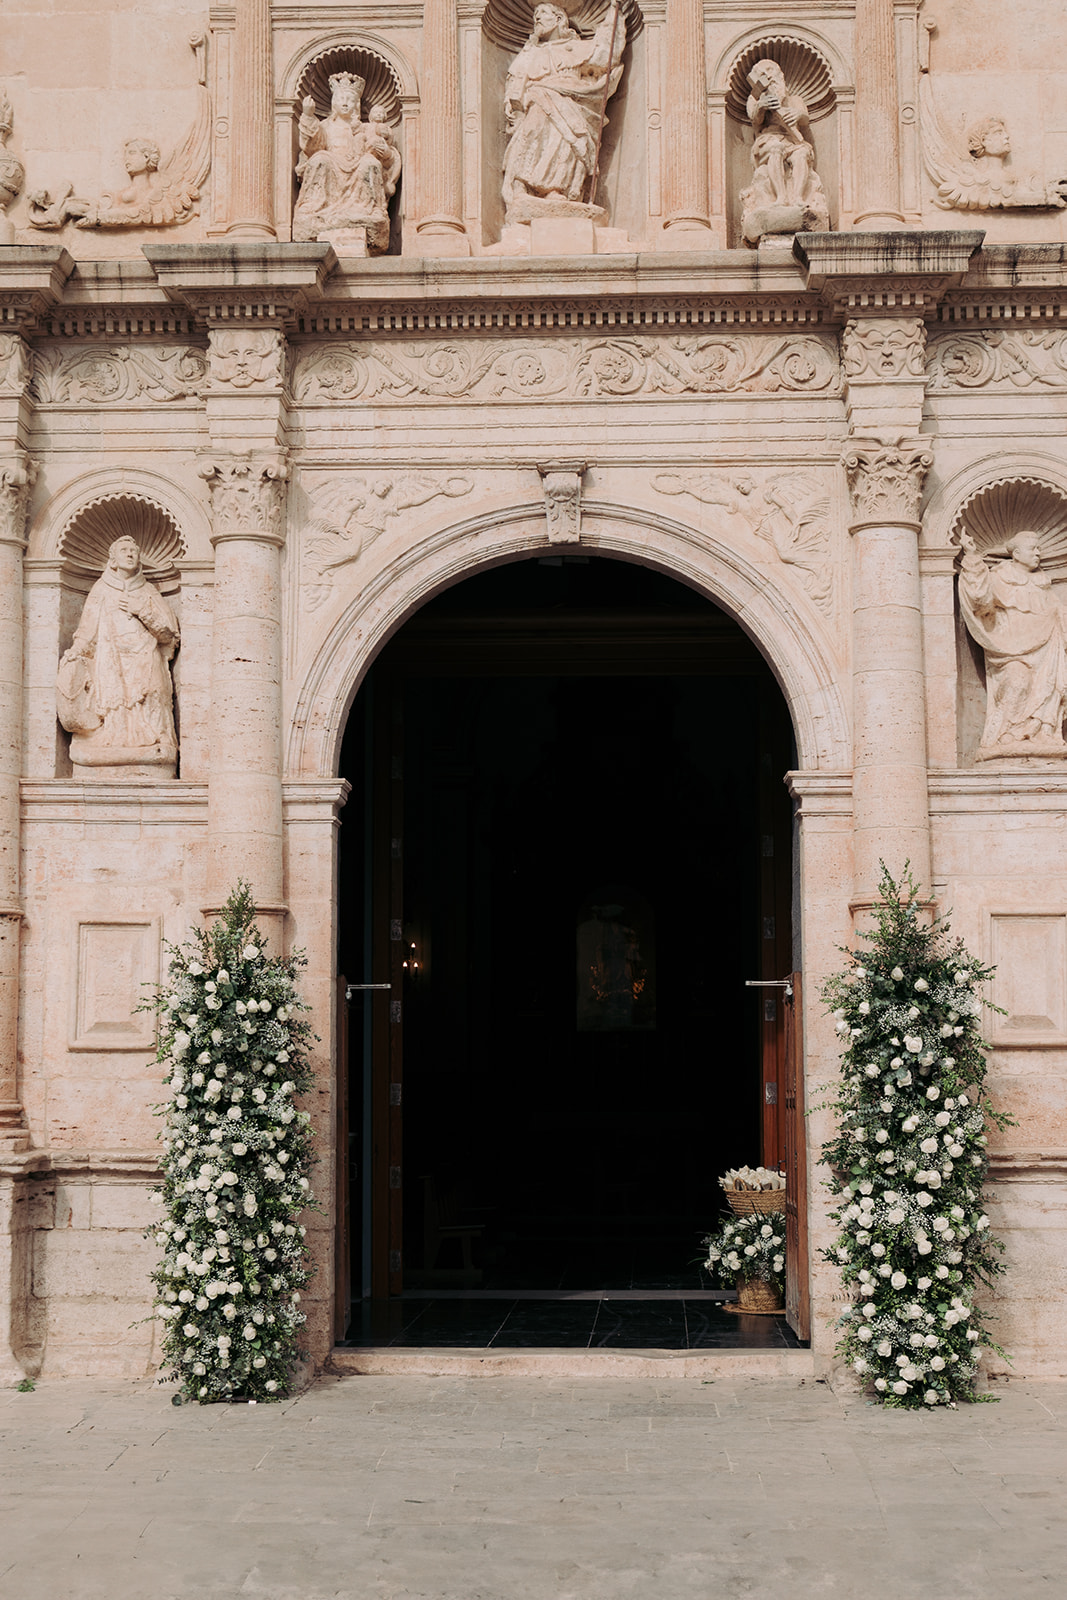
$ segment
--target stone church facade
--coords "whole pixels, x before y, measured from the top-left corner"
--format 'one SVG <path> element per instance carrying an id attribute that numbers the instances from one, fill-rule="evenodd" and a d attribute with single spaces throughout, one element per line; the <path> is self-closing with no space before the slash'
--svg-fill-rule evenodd
<path id="1" fill-rule="evenodd" d="M 505 0 L 426 0 L 420 5 L 253 0 L 61 12 L 14 0 L 3 15 L 0 253 L 0 1373 L 141 1375 L 153 1366 L 147 1197 L 158 1172 L 152 1020 L 137 1001 L 164 973 L 165 951 L 246 878 L 277 948 L 305 948 L 320 1081 L 311 1106 L 319 1139 L 308 1343 L 322 1365 L 335 1340 L 338 842 L 349 785 L 338 776 L 345 721 L 375 655 L 424 602 L 470 575 L 528 557 L 613 557 L 677 578 L 739 621 L 781 685 L 795 732 L 796 885 L 805 1098 L 816 1108 L 837 1067 L 836 1040 L 817 993 L 875 897 L 881 863 L 910 869 L 971 948 L 994 964 L 991 1094 L 1016 1120 L 995 1142 L 988 1211 L 1008 1251 L 995 1332 L 1022 1376 L 1064 1372 L 1067 1281 L 1067 672 L 1059 597 L 1067 595 L 1067 121 L 1067 26 L 1058 7 L 989 8 L 977 39 L 972 8 L 945 0 L 934 23 L 914 0 L 797 0 L 791 7 L 652 0 L 558 12 Z M 813 1110 L 797 1202 L 807 1219 L 812 1365 L 828 1370 L 837 1279 L 818 1254 L 829 1236 L 816 1152 L 828 1122 Z M 142 686 L 122 704 L 100 686 L 108 651 Z"/>

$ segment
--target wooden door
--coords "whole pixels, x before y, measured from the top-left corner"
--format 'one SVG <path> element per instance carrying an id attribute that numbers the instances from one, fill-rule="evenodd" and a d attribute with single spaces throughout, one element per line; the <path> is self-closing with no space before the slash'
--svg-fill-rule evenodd
<path id="1" fill-rule="evenodd" d="M 801 974 L 795 970 L 791 975 L 792 997 L 785 1001 L 783 1080 L 784 1139 L 786 1172 L 786 1239 L 787 1245 L 786 1320 L 800 1339 L 810 1339 L 809 1259 L 808 1255 L 806 1135 L 803 1084 L 802 1019 L 802 991 Z"/>
<path id="2" fill-rule="evenodd" d="M 372 899 L 374 984 L 388 987 L 388 1005 L 375 1005 L 372 1038 L 372 1251 L 371 1274 L 372 1296 L 377 1299 L 402 1293 L 403 1269 L 403 967 L 405 948 L 403 938 L 403 683 L 398 677 L 386 677 L 376 698 L 376 724 L 374 732 L 374 858 Z"/>
<path id="3" fill-rule="evenodd" d="M 335 1283 L 334 1338 L 337 1343 L 345 1338 L 348 1330 L 352 1293 L 351 1184 L 349 1094 L 350 1070 L 347 983 L 343 974 L 337 977 L 335 1040 L 336 1077 L 335 1090 L 336 1124 L 335 1163 Z"/>

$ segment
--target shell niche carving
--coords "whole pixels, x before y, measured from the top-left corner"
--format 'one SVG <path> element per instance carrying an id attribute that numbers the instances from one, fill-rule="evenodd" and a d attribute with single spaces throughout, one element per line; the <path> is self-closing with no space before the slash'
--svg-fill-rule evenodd
<path id="1" fill-rule="evenodd" d="M 782 70 L 789 92 L 803 98 L 810 118 L 814 120 L 833 110 L 834 96 L 830 66 L 816 48 L 806 41 L 786 35 L 767 35 L 749 45 L 735 58 L 727 82 L 726 111 L 738 121 L 748 122 L 747 102 L 751 91 L 747 76 L 758 60 L 767 59 L 775 61 Z"/>
<path id="2" fill-rule="evenodd" d="M 185 552 L 185 545 L 176 522 L 166 511 L 150 502 L 132 496 L 116 495 L 82 508 L 68 523 L 59 540 L 59 552 L 68 568 L 95 575 L 101 574 L 107 564 L 108 550 L 113 542 L 123 536 L 132 537 L 141 549 L 143 569 L 148 577 L 157 579 L 172 574 Z"/>
<path id="3" fill-rule="evenodd" d="M 315 101 L 316 113 L 320 118 L 328 117 L 331 107 L 330 75 L 337 73 L 351 73 L 365 80 L 361 97 L 364 120 L 371 107 L 378 105 L 385 107 L 386 119 L 393 127 L 401 121 L 401 85 L 393 69 L 383 58 L 366 49 L 354 46 L 334 46 L 315 58 L 304 68 L 297 87 L 296 98 L 299 106 L 308 95 Z"/>
<path id="4" fill-rule="evenodd" d="M 1029 530 L 1037 535 L 1041 549 L 1043 566 L 1058 578 L 1067 575 L 1067 493 L 1040 479 L 1019 477 L 988 485 L 972 494 L 956 513 L 950 533 L 950 543 L 956 543 L 965 527 L 981 553 L 987 555 L 1007 555 L 1006 542 L 1016 533 Z"/>

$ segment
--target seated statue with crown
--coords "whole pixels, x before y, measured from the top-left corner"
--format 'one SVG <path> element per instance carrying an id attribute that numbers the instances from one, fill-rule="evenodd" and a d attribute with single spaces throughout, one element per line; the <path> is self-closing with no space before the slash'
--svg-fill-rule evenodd
<path id="1" fill-rule="evenodd" d="M 300 157 L 295 171 L 301 185 L 293 216 L 294 241 L 329 240 L 341 254 L 354 255 L 383 252 L 388 248 L 390 233 L 388 205 L 395 191 L 401 168 L 401 156 L 392 135 L 384 108 L 372 107 L 368 121 L 361 121 L 361 102 L 365 79 L 345 71 L 330 75 L 331 106 L 329 114 L 320 120 L 312 96 L 305 97 L 298 128 Z"/>

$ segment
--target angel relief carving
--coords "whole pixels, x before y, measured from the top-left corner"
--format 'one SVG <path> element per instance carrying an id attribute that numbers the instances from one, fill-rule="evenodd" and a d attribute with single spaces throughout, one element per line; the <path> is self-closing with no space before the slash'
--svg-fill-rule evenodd
<path id="1" fill-rule="evenodd" d="M 386 531 L 387 523 L 408 509 L 422 505 L 440 495 L 456 499 L 470 492 L 474 480 L 465 476 L 440 477 L 421 473 L 347 478 L 321 486 L 311 496 L 311 514 L 303 528 L 302 547 L 304 601 L 310 611 L 324 604 L 332 592 L 335 571 L 358 560 L 363 551 Z"/>
<path id="2" fill-rule="evenodd" d="M 44 190 L 28 191 L 29 226 L 45 231 L 58 231 L 71 222 L 81 229 L 172 226 L 186 222 L 198 212 L 200 199 L 210 166 L 210 109 L 207 88 L 198 87 L 198 114 L 181 143 L 165 156 L 154 138 L 134 137 L 125 142 L 122 158 L 128 181 L 126 185 L 93 201 L 73 195 L 73 184 L 66 183 L 55 196 Z"/>
<path id="3" fill-rule="evenodd" d="M 832 610 L 833 571 L 830 528 L 831 498 L 825 483 L 814 473 L 798 471 L 770 476 L 760 487 L 752 477 L 718 472 L 660 473 L 653 480 L 653 487 L 664 495 L 688 495 L 706 505 L 721 507 L 728 517 L 741 518 L 751 534 L 771 547 L 778 560 L 797 569 L 804 590 L 824 614 Z"/>
<path id="4" fill-rule="evenodd" d="M 1036 174 L 1018 176 L 1009 170 L 1012 143 L 1003 117 L 991 113 L 972 122 L 961 135 L 955 136 L 937 110 L 930 72 L 921 75 L 919 93 L 923 158 L 928 174 L 937 187 L 933 203 L 941 208 L 968 211 L 1003 209 L 1061 209 L 1067 206 L 1067 179 L 1047 180 Z"/>

